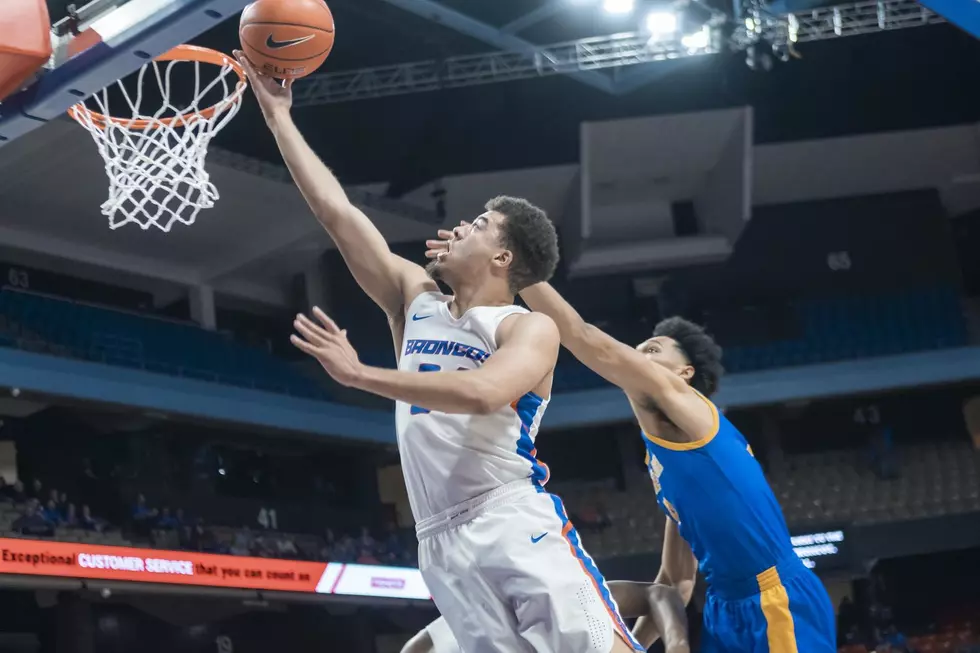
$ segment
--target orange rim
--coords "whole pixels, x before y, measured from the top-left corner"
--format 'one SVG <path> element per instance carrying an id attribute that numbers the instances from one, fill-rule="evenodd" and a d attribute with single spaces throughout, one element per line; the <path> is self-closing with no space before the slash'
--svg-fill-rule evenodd
<path id="1" fill-rule="evenodd" d="M 113 123 L 134 130 L 145 130 L 164 126 L 171 127 L 178 121 L 185 124 L 198 119 L 210 120 L 214 115 L 218 105 L 212 106 L 194 113 L 185 114 L 181 116 L 148 120 L 144 119 L 128 119 L 106 116 L 90 109 L 82 101 L 69 109 L 68 114 L 78 122 L 83 122 L 83 116 L 87 116 L 99 129 L 105 129 L 107 123 Z M 243 67 L 234 58 L 212 49 L 190 45 L 178 45 L 167 52 L 155 58 L 154 61 L 162 62 L 169 61 L 185 61 L 207 63 L 222 67 L 229 64 L 240 79 L 235 89 L 236 94 L 248 83 Z"/>

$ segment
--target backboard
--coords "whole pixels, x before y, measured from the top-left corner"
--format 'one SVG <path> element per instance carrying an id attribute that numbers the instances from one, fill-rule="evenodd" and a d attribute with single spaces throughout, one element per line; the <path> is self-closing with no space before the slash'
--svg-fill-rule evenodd
<path id="1" fill-rule="evenodd" d="M 138 69 L 149 60 L 177 45 L 188 41 L 241 10 L 250 0 L 93 0 L 50 26 L 53 56 L 23 90 L 11 95 L 0 104 L 0 147 L 62 115 L 74 104 Z"/>

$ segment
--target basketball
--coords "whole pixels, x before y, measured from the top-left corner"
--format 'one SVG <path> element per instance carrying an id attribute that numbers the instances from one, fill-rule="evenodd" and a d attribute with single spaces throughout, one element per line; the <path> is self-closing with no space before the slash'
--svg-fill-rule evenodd
<path id="1" fill-rule="evenodd" d="M 295 79 L 309 75 L 319 68 L 330 53 L 334 43 L 334 20 L 331 12 L 323 0 L 258 0 L 244 9 L 241 15 L 239 35 L 243 51 L 258 70 L 270 76 L 282 79 Z"/>

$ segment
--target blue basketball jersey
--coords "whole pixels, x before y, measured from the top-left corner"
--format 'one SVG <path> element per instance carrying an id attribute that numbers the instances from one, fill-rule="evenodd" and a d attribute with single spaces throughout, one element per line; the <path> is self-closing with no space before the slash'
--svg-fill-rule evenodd
<path id="1" fill-rule="evenodd" d="M 647 451 L 646 460 L 658 501 L 668 517 L 676 522 L 683 538 L 689 543 L 710 586 L 740 585 L 784 560 L 795 558 L 785 520 L 780 507 L 746 440 L 706 397 L 714 415 L 714 429 L 702 439 L 689 443 L 673 443 L 643 432 Z"/>

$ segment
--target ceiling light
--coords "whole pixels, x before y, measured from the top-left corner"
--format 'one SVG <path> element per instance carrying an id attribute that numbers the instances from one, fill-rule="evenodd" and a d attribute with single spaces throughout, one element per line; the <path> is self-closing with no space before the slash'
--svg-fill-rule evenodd
<path id="1" fill-rule="evenodd" d="M 611 14 L 626 14 L 632 12 L 635 4 L 634 0 L 604 0 L 603 5 L 604 10 Z"/>
<path id="2" fill-rule="evenodd" d="M 646 18 L 646 27 L 648 31 L 656 35 L 668 35 L 677 31 L 678 22 L 677 15 L 671 12 L 664 12 L 660 11 L 649 13 Z"/>

